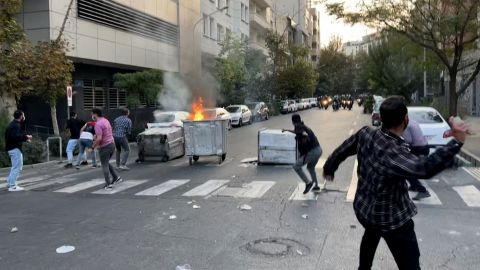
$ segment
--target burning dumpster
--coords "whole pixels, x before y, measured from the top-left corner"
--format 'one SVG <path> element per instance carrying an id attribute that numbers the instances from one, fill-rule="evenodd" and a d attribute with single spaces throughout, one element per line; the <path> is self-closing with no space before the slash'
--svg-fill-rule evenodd
<path id="1" fill-rule="evenodd" d="M 198 161 L 200 156 L 217 156 L 220 165 L 225 160 L 227 151 L 227 142 L 228 120 L 208 120 L 194 121 L 190 120 L 184 122 L 185 151 L 187 156 L 188 156 L 190 165 L 192 165 L 194 161 Z"/>
<path id="2" fill-rule="evenodd" d="M 295 164 L 297 159 L 297 143 L 296 145 L 295 135 L 289 132 L 282 132 L 281 130 L 271 129 L 266 129 L 258 131 L 258 164 Z"/>
<path id="3" fill-rule="evenodd" d="M 139 161 L 144 161 L 146 157 L 159 157 L 165 162 L 169 161 L 169 160 L 183 156 L 185 154 L 184 147 L 184 142 L 183 129 L 180 127 L 175 127 L 173 128 L 152 128 L 148 129 L 140 134 L 137 139 L 138 147 Z"/>

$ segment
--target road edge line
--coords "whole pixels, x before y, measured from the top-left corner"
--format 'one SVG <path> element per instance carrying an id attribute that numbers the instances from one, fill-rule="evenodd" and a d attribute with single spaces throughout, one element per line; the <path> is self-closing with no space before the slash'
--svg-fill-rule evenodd
<path id="1" fill-rule="evenodd" d="M 346 202 L 353 202 L 355 197 L 356 192 L 358 183 L 358 174 L 357 176 L 358 161 L 359 160 L 355 159 L 354 167 L 353 168 L 352 179 L 347 193 Z"/>

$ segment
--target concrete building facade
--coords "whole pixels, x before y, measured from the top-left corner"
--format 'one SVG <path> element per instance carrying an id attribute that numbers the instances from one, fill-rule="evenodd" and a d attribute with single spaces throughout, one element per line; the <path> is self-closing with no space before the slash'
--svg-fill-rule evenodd
<path id="1" fill-rule="evenodd" d="M 250 45 L 254 48 L 260 50 L 267 56 L 268 52 L 265 41 L 266 35 L 269 31 L 273 30 L 274 25 L 272 8 L 273 2 L 272 0 L 249 0 L 250 6 Z"/>

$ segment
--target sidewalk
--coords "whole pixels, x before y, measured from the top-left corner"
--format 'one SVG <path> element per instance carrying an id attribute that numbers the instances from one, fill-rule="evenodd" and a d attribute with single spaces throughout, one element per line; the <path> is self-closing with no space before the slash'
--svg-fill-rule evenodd
<path id="1" fill-rule="evenodd" d="M 464 152 L 469 155 L 476 159 L 478 165 L 480 162 L 480 117 L 470 117 L 470 116 L 466 118 L 466 123 L 470 126 L 470 130 L 473 134 L 468 136 L 465 144 L 463 148 Z"/>

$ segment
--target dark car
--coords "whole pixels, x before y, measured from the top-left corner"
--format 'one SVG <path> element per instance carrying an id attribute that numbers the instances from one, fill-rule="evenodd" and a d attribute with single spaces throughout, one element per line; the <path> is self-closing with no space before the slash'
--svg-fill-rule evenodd
<path id="1" fill-rule="evenodd" d="M 269 119 L 269 109 L 267 105 L 263 102 L 251 102 L 253 103 L 248 103 L 247 105 L 251 111 L 253 116 L 254 121 L 258 121 L 267 120 Z"/>

